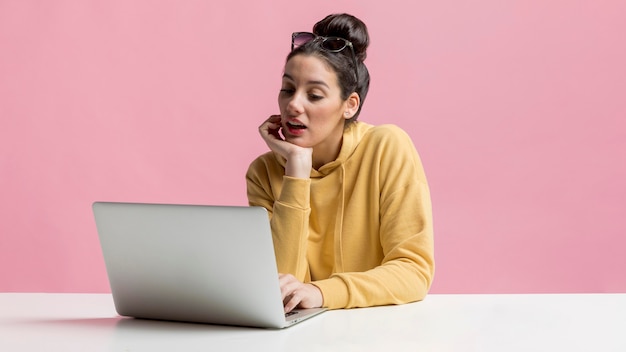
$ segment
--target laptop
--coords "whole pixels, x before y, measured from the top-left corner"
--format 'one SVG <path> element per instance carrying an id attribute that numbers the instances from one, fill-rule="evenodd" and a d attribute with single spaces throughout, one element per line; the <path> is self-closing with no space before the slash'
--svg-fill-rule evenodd
<path id="1" fill-rule="evenodd" d="M 280 329 L 290 326 L 324 312 L 324 308 L 295 310 L 289 314 L 284 313 L 267 210 L 261 207 L 158 204 L 107 202 L 95 202 L 92 207 L 116 310 L 120 315 L 138 318 Z"/>

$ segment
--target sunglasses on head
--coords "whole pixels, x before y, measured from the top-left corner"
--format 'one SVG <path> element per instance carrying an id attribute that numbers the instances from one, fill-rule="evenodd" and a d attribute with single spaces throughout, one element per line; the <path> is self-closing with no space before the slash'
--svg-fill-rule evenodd
<path id="1" fill-rule="evenodd" d="M 329 37 L 319 36 L 310 32 L 294 32 L 292 34 L 291 51 L 311 41 L 317 41 L 322 49 L 329 52 L 336 53 L 343 51 L 347 47 L 349 47 L 351 52 L 356 76 L 356 80 L 358 83 L 358 70 L 355 51 L 354 53 L 353 45 L 349 40 L 338 37 Z"/>

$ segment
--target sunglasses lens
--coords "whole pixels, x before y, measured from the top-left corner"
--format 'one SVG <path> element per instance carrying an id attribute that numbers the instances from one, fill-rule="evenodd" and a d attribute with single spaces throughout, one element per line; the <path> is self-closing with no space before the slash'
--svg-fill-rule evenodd
<path id="1" fill-rule="evenodd" d="M 322 43 L 322 47 L 327 50 L 334 52 L 337 52 L 342 50 L 347 46 L 346 41 L 340 38 L 328 38 Z"/>
<path id="2" fill-rule="evenodd" d="M 300 32 L 302 33 L 298 33 L 293 36 L 293 44 L 294 48 L 300 47 L 301 46 L 314 39 L 315 35 L 314 34 L 305 32 Z"/>

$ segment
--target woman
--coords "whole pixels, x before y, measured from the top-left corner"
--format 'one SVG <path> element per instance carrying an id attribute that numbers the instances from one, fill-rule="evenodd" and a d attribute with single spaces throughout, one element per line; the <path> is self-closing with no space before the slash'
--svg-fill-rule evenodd
<path id="1" fill-rule="evenodd" d="M 369 42 L 368 32 L 364 22 L 348 14 L 329 15 L 314 26 L 313 33 L 297 32 L 292 35 L 292 50 L 287 58 L 278 99 L 280 115 L 273 115 L 259 127 L 260 134 L 271 150 L 252 162 L 246 176 L 249 205 L 266 207 L 269 212 L 282 295 L 286 313 L 295 308 L 326 307 L 332 309 L 406 303 L 423 299 L 431 284 L 434 272 L 432 211 L 428 186 L 419 157 L 408 135 L 393 125 L 374 126 L 356 121 L 369 88 L 369 73 L 363 62 Z"/>

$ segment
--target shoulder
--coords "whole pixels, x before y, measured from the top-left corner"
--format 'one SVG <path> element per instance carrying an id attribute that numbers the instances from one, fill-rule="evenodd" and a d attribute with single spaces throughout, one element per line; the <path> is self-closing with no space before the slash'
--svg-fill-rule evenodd
<path id="1" fill-rule="evenodd" d="M 258 167 L 262 165 L 264 165 L 271 161 L 272 156 L 272 152 L 267 152 L 258 156 L 250 163 L 249 168 L 253 168 Z"/>
<path id="2" fill-rule="evenodd" d="M 409 135 L 405 131 L 398 126 L 393 124 L 384 124 L 382 125 L 373 126 L 370 130 L 369 128 L 369 133 L 370 133 L 376 136 L 383 137 L 406 137 Z"/>
<path id="3" fill-rule="evenodd" d="M 390 124 L 386 124 L 373 127 L 368 131 L 367 136 L 363 140 L 365 146 L 370 156 L 374 156 L 379 166 L 379 172 L 384 190 L 392 192 L 396 190 L 402 189 L 408 185 L 421 184 L 427 185 L 426 179 L 420 157 L 410 136 L 406 131 L 396 125 Z"/>
<path id="4" fill-rule="evenodd" d="M 403 170 L 407 172 L 411 169 L 422 173 L 421 159 L 413 141 L 409 134 L 397 125 L 389 124 L 374 126 L 368 130 L 362 141 L 361 145 L 364 154 L 377 159 L 381 167 L 386 170 L 392 170 L 396 172 Z M 415 168 L 408 168 L 411 164 Z"/>
<path id="5" fill-rule="evenodd" d="M 281 165 L 275 154 L 270 151 L 259 156 L 251 162 L 248 168 L 247 173 L 247 178 L 257 178 L 261 175 L 268 175 L 273 170 L 280 169 Z"/>
<path id="6" fill-rule="evenodd" d="M 251 162 L 250 166 L 253 167 L 251 166 L 263 165 L 269 163 L 276 162 L 276 158 L 273 152 L 272 151 L 268 151 L 268 152 L 262 154 L 258 156 Z"/>

